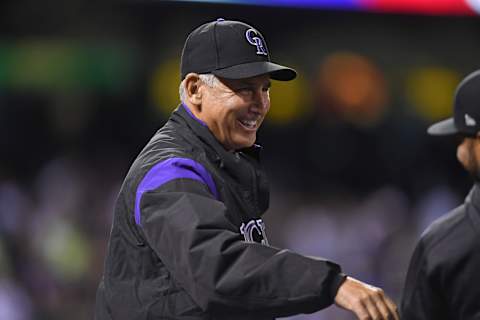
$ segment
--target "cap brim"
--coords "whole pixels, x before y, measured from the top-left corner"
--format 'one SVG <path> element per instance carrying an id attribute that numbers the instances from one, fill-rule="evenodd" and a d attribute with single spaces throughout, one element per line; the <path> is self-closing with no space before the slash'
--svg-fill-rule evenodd
<path id="1" fill-rule="evenodd" d="M 230 67 L 225 68 L 211 71 L 214 75 L 228 79 L 241 79 L 253 77 L 265 74 L 269 74 L 272 79 L 282 81 L 289 81 L 294 79 L 297 74 L 295 70 L 287 67 L 270 62 L 266 61 L 262 61 L 260 62 L 253 62 L 237 65 Z"/>
<path id="2" fill-rule="evenodd" d="M 453 117 L 445 120 L 436 123 L 430 126 L 427 131 L 429 135 L 452 135 L 458 133 L 459 131 L 455 125 Z"/>

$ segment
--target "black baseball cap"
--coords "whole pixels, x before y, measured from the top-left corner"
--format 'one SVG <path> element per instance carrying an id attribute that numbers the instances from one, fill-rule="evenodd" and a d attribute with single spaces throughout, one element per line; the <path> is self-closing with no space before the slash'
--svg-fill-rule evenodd
<path id="1" fill-rule="evenodd" d="M 464 78 L 456 88 L 454 100 L 454 117 L 441 121 L 430 126 L 427 132 L 431 135 L 447 135 L 458 134 L 468 136 L 475 136 L 480 130 L 480 70 L 477 70 Z"/>
<path id="2" fill-rule="evenodd" d="M 185 42 L 181 58 L 181 79 L 183 80 L 187 74 L 192 72 L 200 74 L 211 73 L 217 76 L 228 79 L 239 79 L 252 77 L 268 73 L 272 79 L 284 81 L 294 80 L 296 73 L 294 69 L 271 62 L 266 43 L 260 32 L 246 23 L 221 19 L 215 21 L 206 23 L 200 26 L 190 33 Z"/>

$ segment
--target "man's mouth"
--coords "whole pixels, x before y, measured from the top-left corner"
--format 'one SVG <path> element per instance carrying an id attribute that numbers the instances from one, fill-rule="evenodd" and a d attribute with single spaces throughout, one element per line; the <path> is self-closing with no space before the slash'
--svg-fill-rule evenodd
<path id="1" fill-rule="evenodd" d="M 250 130 L 254 130 L 257 129 L 257 125 L 258 121 L 256 120 L 249 120 L 243 119 L 245 120 L 238 120 L 244 127 Z"/>

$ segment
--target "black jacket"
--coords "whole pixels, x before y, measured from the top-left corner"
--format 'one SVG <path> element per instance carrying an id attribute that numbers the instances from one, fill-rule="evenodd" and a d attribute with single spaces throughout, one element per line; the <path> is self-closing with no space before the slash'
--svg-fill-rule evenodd
<path id="1" fill-rule="evenodd" d="M 467 320 L 480 319 L 480 191 L 479 186 L 475 185 L 463 204 L 436 221 L 424 232 L 413 254 L 407 276 L 401 307 L 401 319 L 406 320 Z"/>
<path id="2" fill-rule="evenodd" d="M 227 152 L 214 137 L 204 123 L 194 117 L 186 106 L 180 105 L 168 121 L 154 136 L 134 162 L 123 184 L 116 204 L 103 277 L 97 293 L 96 320 L 116 319 L 271 319 L 278 316 L 315 312 L 332 304 L 335 294 L 344 277 L 338 265 L 322 259 L 306 257 L 287 250 L 280 250 L 269 245 L 261 215 L 267 210 L 269 197 L 267 181 L 258 161 L 259 146 L 237 152 Z"/>

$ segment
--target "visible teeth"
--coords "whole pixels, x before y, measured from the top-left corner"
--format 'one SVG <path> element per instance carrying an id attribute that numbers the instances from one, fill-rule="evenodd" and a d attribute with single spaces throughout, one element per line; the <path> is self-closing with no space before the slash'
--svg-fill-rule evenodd
<path id="1" fill-rule="evenodd" d="M 252 128 L 254 128 L 256 125 L 256 120 L 241 120 L 241 123 L 247 127 Z"/>

